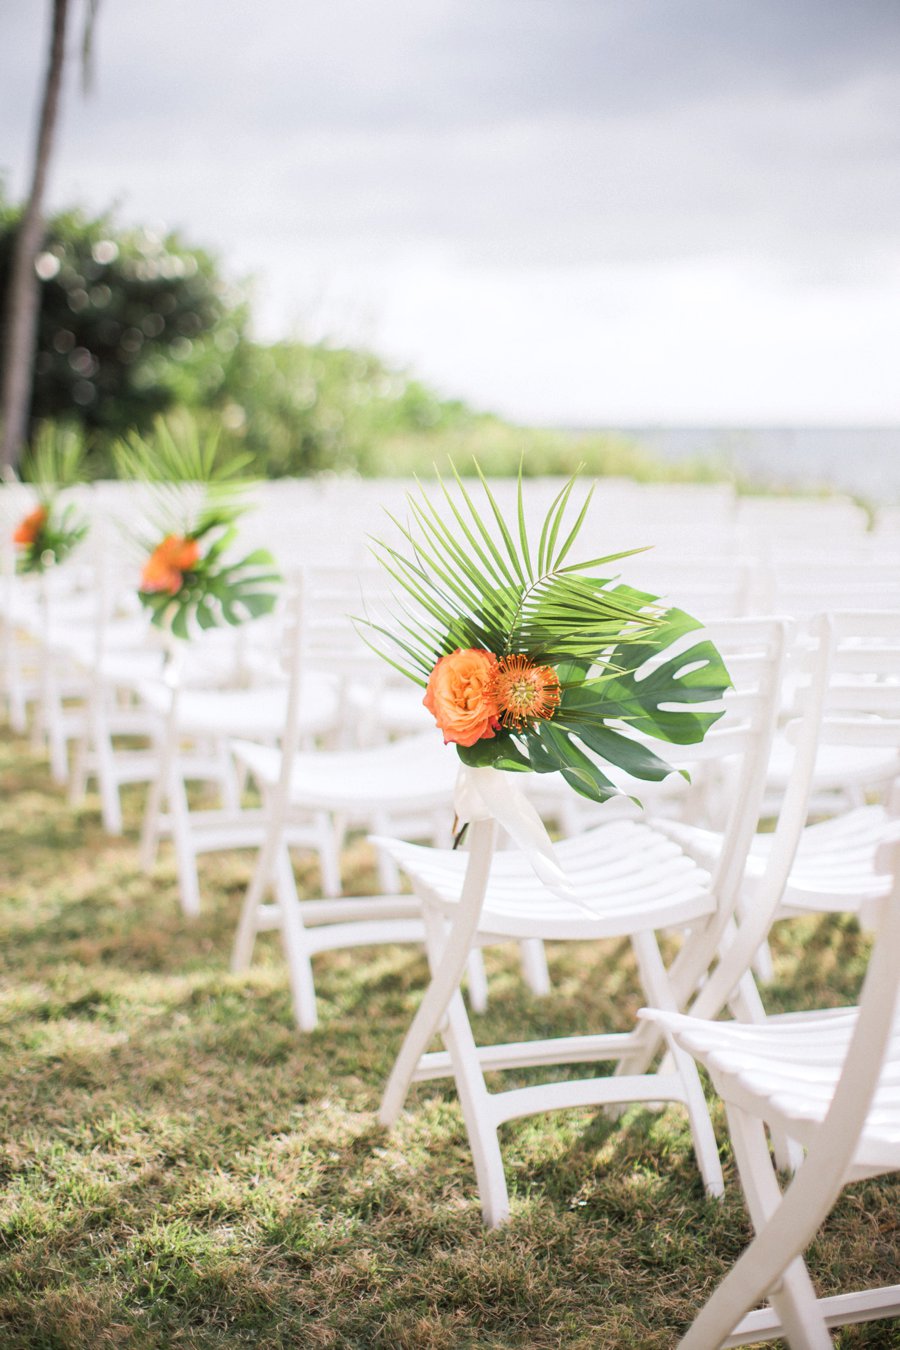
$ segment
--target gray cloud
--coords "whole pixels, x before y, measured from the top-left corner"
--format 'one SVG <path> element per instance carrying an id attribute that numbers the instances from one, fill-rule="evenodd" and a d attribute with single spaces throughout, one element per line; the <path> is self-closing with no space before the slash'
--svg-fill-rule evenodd
<path id="1" fill-rule="evenodd" d="M 101 8 L 97 37 L 98 91 L 83 103 L 70 80 L 53 191 L 56 200 L 79 198 L 98 210 L 118 196 L 131 215 L 162 217 L 202 241 L 245 255 L 254 240 L 263 267 L 268 249 L 346 250 L 349 258 L 432 245 L 476 266 L 534 268 L 725 255 L 764 259 L 798 279 L 872 273 L 897 250 L 895 224 L 900 193 L 900 6 L 893 0 L 827 5 L 818 0 L 385 0 L 361 5 L 357 0 L 191 0 L 118 0 Z M 8 6 L 0 21 L 0 115 L 8 131 L 7 163 L 21 175 L 42 55 L 37 6 Z"/>

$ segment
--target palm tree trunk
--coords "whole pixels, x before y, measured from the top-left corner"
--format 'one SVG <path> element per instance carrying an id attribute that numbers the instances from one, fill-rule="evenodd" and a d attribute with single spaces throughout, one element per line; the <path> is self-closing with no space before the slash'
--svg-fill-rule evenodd
<path id="1" fill-rule="evenodd" d="M 44 235 L 43 198 L 57 118 L 64 63 L 66 24 L 70 0 L 53 0 L 52 27 L 50 54 L 45 78 L 31 188 L 16 235 L 4 308 L 5 343 L 0 413 L 3 431 L 0 449 L 0 471 L 7 477 L 14 471 L 27 434 L 40 297 L 39 281 L 34 266 Z"/>

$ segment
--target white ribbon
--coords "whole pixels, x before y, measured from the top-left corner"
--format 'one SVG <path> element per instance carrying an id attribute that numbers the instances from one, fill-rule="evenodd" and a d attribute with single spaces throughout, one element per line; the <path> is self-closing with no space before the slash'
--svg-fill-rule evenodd
<path id="1" fill-rule="evenodd" d="M 495 819 L 506 831 L 528 860 L 536 875 L 551 892 L 567 900 L 575 900 L 574 890 L 556 856 L 553 846 L 540 815 L 515 782 L 512 773 L 488 767 L 461 766 L 454 793 L 454 804 L 459 825 L 480 819 Z"/>

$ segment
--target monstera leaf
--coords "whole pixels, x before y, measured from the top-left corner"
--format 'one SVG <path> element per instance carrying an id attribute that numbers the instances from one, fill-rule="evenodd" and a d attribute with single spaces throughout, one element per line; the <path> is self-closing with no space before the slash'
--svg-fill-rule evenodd
<path id="1" fill-rule="evenodd" d="M 487 520 L 476 508 L 469 490 L 456 474 L 456 497 L 440 479 L 441 512 L 422 489 L 409 497 L 409 524 L 393 518 L 407 548 L 376 541 L 373 550 L 396 584 L 394 612 L 389 621 L 357 620 L 370 645 L 397 669 L 426 688 L 426 704 L 465 764 L 517 772 L 559 773 L 578 792 L 600 802 L 621 791 L 607 771 L 614 767 L 641 781 L 659 782 L 675 770 L 658 752 L 658 742 L 681 746 L 698 743 L 723 711 L 721 696 L 731 682 L 721 657 L 696 618 L 610 576 L 609 565 L 641 549 L 575 562 L 568 560 L 589 506 L 590 492 L 570 529 L 563 524 L 576 478 L 567 483 L 551 505 L 535 548 L 527 534 L 521 473 L 514 526 L 507 524 L 482 474 L 478 472 L 488 509 Z"/>

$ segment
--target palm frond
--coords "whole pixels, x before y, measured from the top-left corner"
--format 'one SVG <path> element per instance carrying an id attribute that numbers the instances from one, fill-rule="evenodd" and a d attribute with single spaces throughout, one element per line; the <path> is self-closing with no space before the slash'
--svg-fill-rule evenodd
<path id="1" fill-rule="evenodd" d="M 238 624 L 272 611 L 281 577 L 268 550 L 257 550 L 241 559 L 229 560 L 229 552 L 238 540 L 237 523 L 251 505 L 246 495 L 251 484 L 243 475 L 250 458 L 243 455 L 221 456 L 218 430 L 202 430 L 194 418 L 183 416 L 173 420 L 157 418 L 148 438 L 133 432 L 116 446 L 116 464 L 120 477 L 144 484 L 152 494 L 147 527 L 142 543 L 145 553 L 152 555 L 164 547 L 164 541 L 194 542 L 201 551 L 197 561 L 174 569 L 172 585 L 178 590 L 155 589 L 149 578 L 138 593 L 156 625 L 169 628 L 178 638 L 187 639 L 196 628 L 207 629 L 223 624 Z"/>
<path id="2" fill-rule="evenodd" d="M 253 483 L 244 474 L 251 457 L 245 454 L 222 455 L 219 446 L 220 432 L 218 428 L 201 428 L 196 419 L 185 413 L 172 418 L 157 417 L 147 437 L 132 430 L 112 448 L 119 478 L 145 484 L 150 490 L 153 531 L 195 535 L 238 520 L 251 506 L 246 496 Z"/>
<path id="3" fill-rule="evenodd" d="M 85 440 L 82 431 L 73 424 L 43 421 L 38 428 L 31 448 L 22 459 L 22 478 L 36 488 L 40 501 L 47 502 L 62 489 L 76 485 L 84 479 Z"/>

